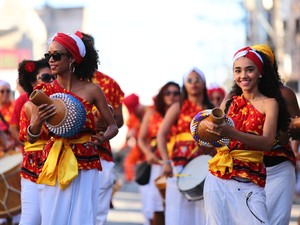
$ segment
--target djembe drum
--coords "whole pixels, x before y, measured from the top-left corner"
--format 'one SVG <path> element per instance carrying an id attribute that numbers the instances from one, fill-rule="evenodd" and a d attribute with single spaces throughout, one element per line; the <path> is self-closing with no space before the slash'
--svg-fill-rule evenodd
<path id="1" fill-rule="evenodd" d="M 220 124 L 224 122 L 225 121 L 228 125 L 233 127 L 234 123 L 231 118 L 225 115 L 224 111 L 217 107 L 211 110 L 204 110 L 199 112 L 193 119 L 190 125 L 190 130 L 193 137 L 196 142 L 201 146 L 212 148 L 215 147 L 219 147 L 223 146 L 228 145 L 230 139 L 226 137 L 221 137 L 218 135 L 206 131 L 207 127 L 201 122 L 204 120 L 208 120 L 216 124 Z"/>
<path id="2" fill-rule="evenodd" d="M 22 154 L 15 152 L 13 153 L 7 153 L 0 158 L 0 214 L 0 218 L 11 218 L 16 214 L 20 213 L 21 209 L 21 199 L 20 194 L 21 190 L 20 175 L 22 159 Z"/>
<path id="3" fill-rule="evenodd" d="M 56 107 L 56 114 L 47 120 L 45 123 L 49 130 L 51 132 L 60 137 L 67 138 L 75 135 L 79 133 L 82 129 L 85 123 L 86 119 L 86 112 L 84 107 L 82 103 L 78 99 L 73 96 L 69 94 L 63 93 L 56 93 L 48 96 L 40 90 L 34 90 L 29 97 L 30 101 L 34 103 L 35 105 L 39 106 L 42 104 L 54 104 Z"/>

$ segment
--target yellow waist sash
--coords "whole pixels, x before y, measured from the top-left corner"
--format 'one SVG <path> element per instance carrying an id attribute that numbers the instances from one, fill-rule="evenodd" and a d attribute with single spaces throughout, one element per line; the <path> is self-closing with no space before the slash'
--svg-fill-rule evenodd
<path id="1" fill-rule="evenodd" d="M 175 138 L 176 141 L 194 141 L 193 137 L 192 137 L 191 133 L 185 132 L 186 133 L 181 133 L 176 135 Z"/>
<path id="2" fill-rule="evenodd" d="M 222 146 L 224 147 L 215 148 L 217 149 L 217 153 L 212 159 L 208 161 L 210 170 L 214 172 L 220 171 L 222 175 L 224 175 L 226 171 L 227 167 L 231 173 L 233 169 L 233 158 L 242 161 L 247 162 L 258 163 L 262 163 L 263 161 L 263 151 L 259 151 L 241 150 L 236 150 L 230 151 L 230 149 L 226 146 Z"/>
<path id="3" fill-rule="evenodd" d="M 32 144 L 30 143 L 31 142 L 25 141 L 24 145 L 24 149 L 26 152 L 31 151 L 39 151 L 43 150 L 45 143 L 46 145 L 46 140 L 38 140 L 34 143 Z"/>
<path id="4" fill-rule="evenodd" d="M 54 139 L 53 137 L 54 142 L 46 161 L 44 165 L 41 173 L 36 183 L 40 184 L 44 184 L 52 186 L 56 186 L 56 180 L 58 180 L 59 185 L 62 190 L 66 188 L 72 180 L 78 176 L 78 163 L 76 158 L 69 144 L 82 144 L 90 140 L 90 135 L 85 135 L 78 139 L 70 140 L 62 138 Z"/>

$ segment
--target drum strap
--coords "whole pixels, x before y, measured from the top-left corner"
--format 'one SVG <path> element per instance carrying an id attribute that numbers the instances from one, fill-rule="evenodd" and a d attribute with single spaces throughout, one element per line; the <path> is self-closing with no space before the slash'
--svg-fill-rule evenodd
<path id="1" fill-rule="evenodd" d="M 66 188 L 74 178 L 78 177 L 78 163 L 76 158 L 71 148 L 70 144 L 82 144 L 90 140 L 90 135 L 86 135 L 76 139 L 72 139 L 72 140 L 61 138 L 56 139 L 52 137 L 52 141 L 54 141 L 44 165 L 41 173 L 36 183 L 40 184 L 44 184 L 52 186 L 56 186 L 56 181 L 58 180 L 59 185 L 62 190 Z"/>
<path id="2" fill-rule="evenodd" d="M 247 162 L 258 163 L 262 163 L 263 161 L 263 151 L 258 151 L 240 150 L 236 150 L 230 151 L 230 149 L 226 146 L 222 146 L 224 147 L 215 148 L 217 149 L 217 153 L 212 159 L 208 161 L 210 170 L 214 172 L 220 171 L 223 176 L 225 173 L 227 168 L 228 168 L 230 173 L 233 169 L 233 159 L 237 159 L 241 161 Z"/>

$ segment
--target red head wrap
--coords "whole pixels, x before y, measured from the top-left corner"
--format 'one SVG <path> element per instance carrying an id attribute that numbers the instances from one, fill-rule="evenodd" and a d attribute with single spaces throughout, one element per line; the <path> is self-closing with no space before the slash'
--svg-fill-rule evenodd
<path id="1" fill-rule="evenodd" d="M 123 102 L 124 104 L 127 108 L 129 112 L 130 113 L 134 113 L 134 112 L 136 108 L 139 104 L 139 98 L 136 94 L 132 94 L 124 98 Z"/>
<path id="2" fill-rule="evenodd" d="M 57 33 L 54 37 L 52 41 L 56 41 L 60 44 L 65 48 L 66 48 L 69 53 L 73 56 L 77 64 L 80 64 L 86 52 L 84 43 L 82 41 L 78 36 L 73 34 Z"/>
<path id="3" fill-rule="evenodd" d="M 241 57 L 245 57 L 251 60 L 257 67 L 261 75 L 262 73 L 263 75 L 263 61 L 261 57 L 255 50 L 250 47 L 246 47 L 237 51 L 234 55 L 233 59 L 233 63 L 239 58 Z"/>

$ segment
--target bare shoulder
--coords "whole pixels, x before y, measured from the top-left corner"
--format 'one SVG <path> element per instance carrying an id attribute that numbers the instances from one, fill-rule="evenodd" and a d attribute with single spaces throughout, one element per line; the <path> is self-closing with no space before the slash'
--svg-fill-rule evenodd
<path id="1" fill-rule="evenodd" d="M 296 95 L 294 91 L 290 88 L 288 86 L 282 85 L 280 89 L 280 91 L 285 100 L 287 100 L 291 98 L 296 98 Z"/>
<path id="2" fill-rule="evenodd" d="M 266 98 L 262 100 L 262 106 L 264 109 L 263 111 L 267 112 L 267 111 L 271 112 L 269 111 L 274 111 L 276 108 L 277 110 L 279 106 L 278 103 L 275 98 Z"/>

